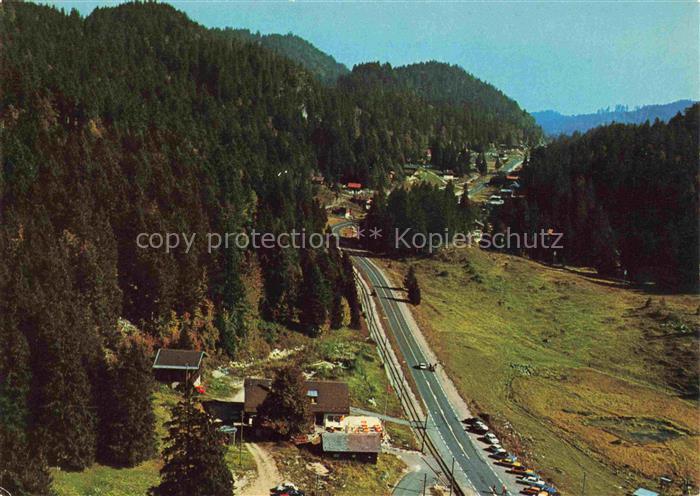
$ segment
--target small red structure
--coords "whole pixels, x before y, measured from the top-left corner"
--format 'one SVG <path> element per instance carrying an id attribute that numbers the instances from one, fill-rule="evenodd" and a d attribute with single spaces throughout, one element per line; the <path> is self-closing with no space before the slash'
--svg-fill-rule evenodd
<path id="1" fill-rule="evenodd" d="M 361 183 L 352 182 L 348 182 L 346 185 L 346 188 L 352 190 L 360 190 L 363 188 L 362 187 Z"/>

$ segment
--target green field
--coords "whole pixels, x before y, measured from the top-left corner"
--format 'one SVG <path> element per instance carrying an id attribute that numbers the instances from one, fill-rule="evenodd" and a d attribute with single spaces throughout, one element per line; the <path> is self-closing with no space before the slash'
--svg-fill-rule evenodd
<path id="1" fill-rule="evenodd" d="M 54 482 L 53 486 L 58 496 L 134 496 L 145 495 L 149 488 L 159 483 L 159 472 L 161 465 L 160 458 L 144 462 L 136 467 L 119 469 L 96 464 L 81 472 L 67 472 L 55 469 L 51 471 Z M 154 397 L 154 409 L 157 420 L 156 430 L 158 441 L 158 448 L 160 452 L 162 440 L 166 433 L 164 422 L 168 419 L 170 408 L 179 398 L 176 392 L 164 386 L 159 386 Z M 237 445 L 230 445 L 226 457 L 227 463 L 236 477 L 255 471 L 255 463 L 248 449 L 239 450 Z"/>
<path id="2" fill-rule="evenodd" d="M 589 494 L 622 494 L 636 483 L 654 487 L 654 480 L 665 473 L 677 480 L 687 476 L 699 480 L 696 455 L 699 442 L 698 403 L 684 399 L 697 383 L 697 297 L 693 295 L 653 296 L 623 288 L 591 276 L 543 266 L 520 258 L 486 252 L 473 248 L 426 259 L 384 263 L 395 282 L 401 280 L 410 262 L 415 265 L 423 293 L 423 302 L 414 311 L 424 333 L 465 399 L 479 412 L 487 414 L 506 445 L 569 493 L 580 493 L 585 472 Z"/>
<path id="3" fill-rule="evenodd" d="M 433 171 L 428 169 L 422 168 L 418 168 L 414 174 L 405 181 L 405 185 L 409 187 L 420 182 L 428 183 L 434 186 L 438 186 L 440 187 L 445 186 L 446 182 L 445 180 Z"/>

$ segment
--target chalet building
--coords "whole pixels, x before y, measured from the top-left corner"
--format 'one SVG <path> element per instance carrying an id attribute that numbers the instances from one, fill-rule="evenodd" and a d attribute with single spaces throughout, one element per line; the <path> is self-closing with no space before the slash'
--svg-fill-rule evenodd
<path id="1" fill-rule="evenodd" d="M 156 356 L 152 367 L 157 381 L 170 384 L 189 382 L 195 386 L 199 386 L 201 382 L 201 367 L 204 355 L 203 351 L 171 349 L 159 349 Z"/>
<path id="2" fill-rule="evenodd" d="M 378 454 L 381 452 L 381 433 L 357 433 L 335 432 L 325 432 L 321 434 L 321 443 L 323 452 L 337 458 L 355 459 L 372 463 L 377 463 Z"/>
<path id="3" fill-rule="evenodd" d="M 362 188 L 362 184 L 361 183 L 353 182 L 348 182 L 346 185 L 346 189 L 350 191 L 355 195 L 360 192 L 361 192 Z"/>
<path id="4" fill-rule="evenodd" d="M 304 381 L 306 391 L 305 398 L 309 405 L 309 411 L 314 415 L 314 423 L 321 426 L 331 425 L 340 422 L 344 416 L 348 415 L 350 410 L 349 395 L 349 390 L 346 383 L 334 381 Z M 257 409 L 263 402 L 269 392 L 272 381 L 268 379 L 246 378 L 244 382 L 244 399 L 243 410 L 246 417 L 250 421 L 257 413 Z"/>

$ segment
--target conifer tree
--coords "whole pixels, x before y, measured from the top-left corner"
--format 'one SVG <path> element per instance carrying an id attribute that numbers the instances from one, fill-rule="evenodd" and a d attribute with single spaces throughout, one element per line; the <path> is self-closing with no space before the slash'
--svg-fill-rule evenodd
<path id="1" fill-rule="evenodd" d="M 487 162 L 484 154 L 483 152 L 478 155 L 476 164 L 478 172 L 482 175 L 486 175 L 487 171 Z"/>
<path id="2" fill-rule="evenodd" d="M 24 335 L 17 329 L 16 321 L 12 316 L 12 311 L 2 303 L 12 304 L 12 300 L 3 298 L 0 302 L 0 486 L 14 495 L 29 496 L 37 494 L 48 495 L 53 494 L 51 487 L 51 479 L 41 447 L 29 442 L 27 430 L 27 398 L 30 389 L 31 371 L 29 361 L 29 350 Z"/>
<path id="3" fill-rule="evenodd" d="M 182 329 L 181 329 L 179 338 L 177 344 L 178 349 L 191 350 L 195 349 L 195 345 L 191 335 L 191 331 L 189 330 L 187 325 L 183 325 Z"/>
<path id="4" fill-rule="evenodd" d="M 404 282 L 404 286 L 408 293 L 408 298 L 410 302 L 414 305 L 420 304 L 421 300 L 421 292 L 415 272 L 414 268 L 415 267 L 411 266 L 408 271 L 405 277 Z"/>
<path id="5" fill-rule="evenodd" d="M 334 288 L 330 312 L 330 322 L 329 324 L 331 329 L 338 329 L 343 326 L 344 310 L 342 295 L 342 288 Z"/>
<path id="6" fill-rule="evenodd" d="M 164 464 L 160 472 L 161 483 L 149 490 L 149 496 L 233 496 L 233 478 L 225 460 L 225 435 L 219 431 L 209 415 L 204 412 L 192 399 L 191 387 L 187 387 L 184 398 L 172 408 L 171 420 L 167 422 L 168 434 L 163 454 Z"/>
<path id="7" fill-rule="evenodd" d="M 0 486 L 14 496 L 29 496 L 42 495 L 51 496 L 55 494 L 51 486 L 52 479 L 45 458 L 37 440 L 30 441 L 25 433 L 20 430 L 4 425 L 0 421 Z"/>
<path id="8" fill-rule="evenodd" d="M 344 281 L 344 294 L 347 301 L 350 313 L 350 326 L 354 329 L 360 329 L 360 307 L 352 262 L 347 252 L 343 252 L 342 261 L 342 269 Z"/>
<path id="9" fill-rule="evenodd" d="M 155 451 L 155 415 L 153 411 L 152 396 L 154 387 L 151 366 L 143 348 L 136 343 L 128 343 L 119 349 L 116 358 L 116 363 L 105 367 L 101 390 L 98 455 L 102 463 L 119 466 L 132 467 L 152 457 Z"/>
<path id="10" fill-rule="evenodd" d="M 261 427 L 268 429 L 277 435 L 285 438 L 296 434 L 305 432 L 310 423 L 309 402 L 304 384 L 304 378 L 300 368 L 295 365 L 289 365 L 278 370 L 269 392 L 265 399 L 258 409 L 256 420 Z"/>
<path id="11" fill-rule="evenodd" d="M 300 289 L 300 298 L 299 303 L 301 314 L 301 324 L 309 335 L 314 336 L 318 335 L 327 318 L 327 310 L 330 299 L 330 294 L 325 280 L 316 262 L 310 254 L 306 254 L 302 265 L 303 277 L 302 287 Z"/>

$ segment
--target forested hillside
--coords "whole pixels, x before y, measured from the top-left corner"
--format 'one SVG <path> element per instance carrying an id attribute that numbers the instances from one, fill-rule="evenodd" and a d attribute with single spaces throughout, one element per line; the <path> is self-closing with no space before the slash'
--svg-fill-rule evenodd
<path id="1" fill-rule="evenodd" d="M 459 68 L 435 62 L 395 68 L 388 64 L 375 63 L 356 65 L 350 74 L 340 78 L 338 86 L 344 96 L 354 104 L 357 114 L 349 131 L 361 135 L 352 146 L 352 136 L 341 136 L 339 142 L 341 149 L 352 148 L 357 159 L 355 174 L 364 175 L 373 161 L 391 168 L 393 164 L 413 161 L 422 158 L 427 148 L 431 148 L 434 157 L 445 157 L 444 161 L 433 160 L 435 167 L 456 169 L 459 155 L 466 147 L 479 150 L 488 143 L 538 143 L 542 133 L 532 118 L 498 90 L 477 80 Z"/>
<path id="2" fill-rule="evenodd" d="M 524 197 L 509 202 L 498 211 L 493 223 L 500 229 L 510 226 L 512 231 L 531 232 L 552 228 L 563 233 L 564 250 L 558 250 L 559 261 L 596 267 L 601 273 L 623 276 L 638 282 L 654 281 L 673 288 L 695 288 L 698 281 L 698 131 L 700 105 L 696 104 L 683 115 L 676 116 L 667 124 L 660 122 L 638 126 L 617 124 L 595 129 L 581 136 L 559 139 L 547 146 L 535 149 L 521 174 Z M 551 262 L 551 250 L 533 250 L 531 255 Z"/>
<path id="3" fill-rule="evenodd" d="M 334 85 L 339 77 L 349 72 L 346 66 L 338 62 L 330 55 L 326 54 L 304 39 L 290 33 L 285 35 L 275 34 L 263 35 L 259 33 L 253 33 L 246 29 L 225 29 L 222 33 L 257 43 L 264 47 L 272 50 L 279 54 L 299 63 L 310 72 L 319 78 L 324 85 Z"/>
<path id="4" fill-rule="evenodd" d="M 630 111 L 628 107 L 619 105 L 612 109 L 602 109 L 592 114 L 563 115 L 552 110 L 533 112 L 532 115 L 548 136 L 557 136 L 561 134 L 572 134 L 576 132 L 585 132 L 595 127 L 609 124 L 613 122 L 623 124 L 641 124 L 647 121 L 653 122 L 657 119 L 667 122 L 678 113 L 684 111 L 693 104 L 693 100 L 680 100 L 672 103 L 657 105 L 646 105 Z"/>
<path id="5" fill-rule="evenodd" d="M 484 144 L 517 133 L 517 139 L 535 137 L 506 119 L 487 107 L 472 110 L 432 105 L 411 90 L 361 83 L 362 68 L 337 88 L 324 87 L 306 69 L 264 46 L 203 28 L 169 6 L 152 3 L 99 8 L 87 17 L 29 3 L 1 4 L 0 103 L 0 427 L 0 485 L 15 494 L 49 494 L 46 464 L 79 470 L 97 461 L 116 466 L 131 466 L 153 455 L 153 417 L 150 413 L 150 362 L 155 347 L 172 343 L 235 356 L 240 341 L 257 330 L 250 314 L 316 335 L 322 328 L 337 326 L 346 304 L 356 326 L 359 320 L 351 265 L 333 249 L 222 248 L 208 250 L 207 233 L 323 231 L 327 220 L 309 179 L 318 170 L 332 180 L 352 179 L 381 185 L 388 171 L 419 155 L 435 140 L 455 147 Z M 197 238 L 189 249 L 144 248 L 137 243 L 139 234 L 183 233 Z M 250 266 L 260 267 L 263 287 L 258 309 L 246 308 L 244 283 Z"/>
<path id="6" fill-rule="evenodd" d="M 479 116 L 481 120 L 487 117 L 499 140 L 509 145 L 517 144 L 523 141 L 535 142 L 541 133 L 534 119 L 515 102 L 495 87 L 474 77 L 459 66 L 432 61 L 399 67 L 395 69 L 399 82 L 433 104 L 443 106 L 458 112 L 462 118 Z M 485 127 L 481 122 L 478 127 Z"/>
<path id="7" fill-rule="evenodd" d="M 97 460 L 115 466 L 134 465 L 153 454 L 153 415 L 149 415 L 152 348 L 178 340 L 208 351 L 234 354 L 238 342 L 249 330 L 242 283 L 246 258 L 257 257 L 265 284 L 260 310 L 269 320 L 298 322 L 305 332 L 317 333 L 347 285 L 335 252 L 300 250 L 244 252 L 233 249 L 206 250 L 205 233 L 239 232 L 255 225 L 259 231 L 324 230 L 325 212 L 316 202 L 308 178 L 315 166 L 315 154 L 302 108 L 315 115 L 323 94 L 309 74 L 264 48 L 214 36 L 170 7 L 154 4 L 133 4 L 98 10 L 86 18 L 27 3 L 0 6 L 3 46 L 0 65 L 2 152 L 0 187 L 0 485 L 15 494 L 49 494 L 46 464 L 80 470 Z M 139 248 L 138 233 L 195 233 L 199 240 L 190 251 Z M 302 310 L 301 288 L 306 304 L 316 302 L 314 315 Z"/>

